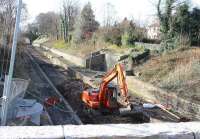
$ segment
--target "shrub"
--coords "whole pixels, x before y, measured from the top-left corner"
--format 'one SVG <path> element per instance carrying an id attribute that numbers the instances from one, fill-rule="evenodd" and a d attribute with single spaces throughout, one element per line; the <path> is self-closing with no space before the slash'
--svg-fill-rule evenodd
<path id="1" fill-rule="evenodd" d="M 60 49 L 64 49 L 68 47 L 64 40 L 57 40 L 59 41 L 55 41 L 53 45 L 54 48 Z"/>
<path id="2" fill-rule="evenodd" d="M 125 46 L 134 45 L 135 43 L 136 38 L 133 33 L 129 32 L 125 32 L 122 36 L 122 45 Z"/>
<path id="3" fill-rule="evenodd" d="M 110 43 L 113 44 L 117 45 L 118 46 L 122 45 L 122 40 L 121 33 L 120 29 L 116 26 L 114 27 L 110 30 L 105 33 L 104 38 L 105 41 Z"/>
<path id="4" fill-rule="evenodd" d="M 178 48 L 187 48 L 191 46 L 191 44 L 190 37 L 187 35 L 179 35 L 177 38 L 175 43 Z"/>

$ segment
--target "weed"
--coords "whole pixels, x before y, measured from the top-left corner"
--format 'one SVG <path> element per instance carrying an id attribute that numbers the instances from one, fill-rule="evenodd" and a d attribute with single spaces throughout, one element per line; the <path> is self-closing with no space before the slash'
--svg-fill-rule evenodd
<path id="1" fill-rule="evenodd" d="M 196 96 L 195 98 L 200 98 L 200 92 L 199 94 L 200 88 L 200 78 L 199 80 L 200 74 L 200 48 L 185 48 L 183 49 L 175 50 L 159 56 L 153 57 L 147 62 L 139 67 L 136 68 L 136 72 L 140 72 L 141 74 L 140 78 L 145 81 L 152 83 L 157 86 L 174 92 L 181 93 L 181 96 L 191 98 L 191 97 Z"/>
<path id="2" fill-rule="evenodd" d="M 69 44 L 65 43 L 64 40 L 58 40 L 54 42 L 53 47 L 57 49 L 65 49 L 69 47 Z"/>

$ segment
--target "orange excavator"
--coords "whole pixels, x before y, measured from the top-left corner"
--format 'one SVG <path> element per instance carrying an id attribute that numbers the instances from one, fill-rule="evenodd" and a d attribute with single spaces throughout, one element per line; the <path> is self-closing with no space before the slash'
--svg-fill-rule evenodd
<path id="1" fill-rule="evenodd" d="M 100 85 L 100 89 L 90 89 L 83 91 L 82 96 L 82 101 L 89 107 L 93 109 L 98 109 L 102 108 L 107 109 L 111 111 L 115 109 L 118 109 L 120 106 L 119 102 L 116 100 L 118 100 L 118 96 L 121 96 L 123 99 L 123 105 L 127 106 L 129 105 L 128 92 L 125 76 L 121 65 L 120 64 L 116 64 L 114 69 L 113 69 L 108 73 L 105 76 L 102 80 L 102 81 Z M 120 93 L 117 92 L 117 88 L 111 85 L 110 82 L 114 79 L 116 78 L 117 77 L 118 82 L 120 90 Z"/>
<path id="2" fill-rule="evenodd" d="M 136 106 L 130 103 L 128 93 L 128 89 L 127 87 L 125 74 L 123 68 L 121 64 L 116 64 L 115 67 L 102 78 L 102 81 L 100 85 L 100 88 L 98 89 L 91 88 L 86 90 L 82 92 L 81 97 L 82 100 L 85 106 L 90 109 L 95 110 L 99 110 L 102 112 L 109 112 L 113 113 L 118 112 L 121 114 L 122 112 L 127 114 L 129 115 L 130 113 L 134 114 L 139 113 L 143 115 L 145 115 L 143 113 L 142 106 Z M 115 78 L 117 78 L 118 86 L 119 87 L 116 87 L 110 84 Z M 148 120 L 148 118 L 150 117 L 146 116 Z"/>

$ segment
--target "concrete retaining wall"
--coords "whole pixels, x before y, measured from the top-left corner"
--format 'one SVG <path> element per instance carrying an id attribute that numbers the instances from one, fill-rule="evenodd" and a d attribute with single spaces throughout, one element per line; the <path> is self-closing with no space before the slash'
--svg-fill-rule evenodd
<path id="1" fill-rule="evenodd" d="M 99 138 L 108 139 L 160 139 L 200 139 L 200 123 L 196 122 L 192 122 L 194 123 L 177 123 L 179 124 L 171 123 L 165 123 L 143 124 L 119 124 L 97 125 L 81 125 L 75 126 L 77 125 L 50 126 L 46 126 L 30 127 L 32 126 L 26 127 L 0 127 L 0 134 L 1 134 L 0 138 L 7 139 L 19 139 L 23 138 L 28 139 L 65 139 L 63 138 L 70 139 L 95 139 Z"/>
<path id="2" fill-rule="evenodd" d="M 67 60 L 73 63 L 77 66 L 85 67 L 86 64 L 85 59 L 77 57 L 78 56 L 74 56 L 70 54 L 64 53 L 60 51 L 53 48 L 45 47 L 47 46 L 42 46 L 38 44 L 34 44 L 34 47 L 40 47 L 40 48 L 51 52 L 62 57 Z"/>
<path id="3" fill-rule="evenodd" d="M 107 71 L 106 65 L 105 54 L 99 54 L 88 58 L 86 61 L 86 68 L 89 69 L 97 71 Z"/>
<path id="4" fill-rule="evenodd" d="M 141 46 L 145 47 L 144 48 L 152 50 L 152 51 L 155 50 L 159 51 L 161 49 L 161 45 L 159 44 L 143 43 L 141 42 L 137 42 L 134 44 Z"/>
<path id="5" fill-rule="evenodd" d="M 116 55 L 109 53 L 107 53 L 106 56 L 106 66 L 107 70 L 108 70 L 114 67 L 115 64 L 118 63 L 119 59 L 120 61 L 120 55 Z"/>

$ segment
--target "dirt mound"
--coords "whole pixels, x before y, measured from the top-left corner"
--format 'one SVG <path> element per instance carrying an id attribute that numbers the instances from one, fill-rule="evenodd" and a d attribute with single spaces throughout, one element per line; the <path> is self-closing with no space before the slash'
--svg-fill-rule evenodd
<path id="1" fill-rule="evenodd" d="M 83 82 L 81 80 L 77 80 L 73 79 L 72 80 L 68 80 L 63 82 L 63 83 L 58 86 L 59 89 L 62 93 L 63 91 L 63 95 L 65 96 L 68 96 L 69 94 L 72 95 L 80 95 L 80 94 L 83 89 Z"/>
<path id="2" fill-rule="evenodd" d="M 83 82 L 80 80 L 73 79 L 71 80 L 67 80 L 65 81 L 61 84 L 57 86 L 58 89 L 70 104 L 75 111 L 80 115 L 82 112 L 82 106 L 81 97 L 81 93 L 83 90 Z"/>

